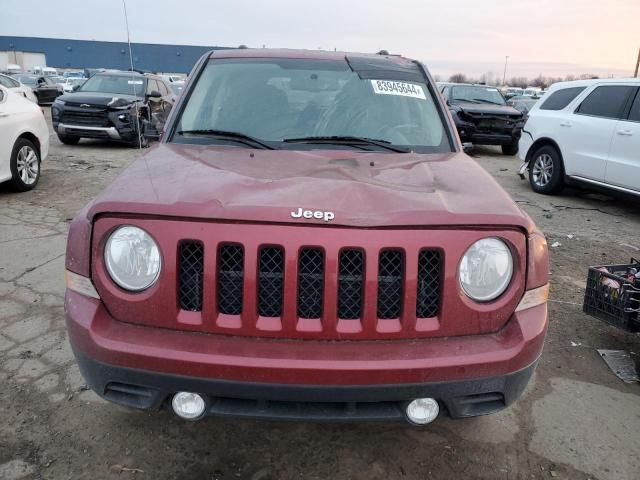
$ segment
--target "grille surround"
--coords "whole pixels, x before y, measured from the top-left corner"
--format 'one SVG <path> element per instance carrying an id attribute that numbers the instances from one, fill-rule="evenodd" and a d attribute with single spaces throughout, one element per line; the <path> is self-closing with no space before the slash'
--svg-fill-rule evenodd
<path id="1" fill-rule="evenodd" d="M 67 107 L 62 113 L 62 123 L 79 126 L 104 127 L 110 127 L 112 124 L 107 114 L 107 110 L 92 108 L 71 108 Z"/>
<path id="2" fill-rule="evenodd" d="M 513 318 L 513 313 L 526 288 L 527 237 L 521 230 L 510 228 L 460 229 L 340 228 L 331 226 L 289 225 L 270 225 L 233 222 L 127 217 L 126 223 L 138 226 L 153 235 L 159 246 L 166 266 L 176 265 L 179 242 L 185 239 L 200 239 L 206 247 L 203 312 L 181 312 L 178 305 L 176 268 L 164 268 L 156 285 L 141 295 L 123 291 L 113 284 L 105 269 L 103 252 L 104 240 L 112 230 L 123 223 L 122 216 L 106 215 L 96 220 L 92 235 L 91 273 L 96 289 L 114 318 L 127 323 L 173 330 L 235 336 L 290 340 L 354 341 L 395 340 L 491 334 L 498 332 Z M 469 245 L 488 235 L 505 239 L 514 253 L 514 275 L 510 288 L 489 308 L 460 297 L 456 275 L 443 275 L 441 308 L 437 317 L 424 319 L 415 317 L 417 259 L 421 248 L 437 249 L 443 252 L 443 271 L 453 272 Z M 325 286 L 324 318 L 317 320 L 305 320 L 297 318 L 296 305 L 297 279 L 297 252 L 305 246 L 321 244 L 326 253 L 327 271 Z M 366 254 L 365 308 L 362 319 L 343 321 L 337 318 L 337 259 L 340 249 L 346 246 L 362 248 Z M 389 247 L 400 247 L 405 251 L 407 270 L 402 317 L 396 320 L 381 320 L 376 317 L 376 277 L 378 252 Z M 285 308 L 281 318 L 260 319 L 257 315 L 257 255 L 261 245 L 282 245 L 285 250 Z M 245 270 L 244 309 L 241 315 L 225 315 L 218 310 L 216 269 L 219 245 L 243 244 L 246 259 Z M 467 318 L 477 318 L 478 322 L 469 322 Z"/>

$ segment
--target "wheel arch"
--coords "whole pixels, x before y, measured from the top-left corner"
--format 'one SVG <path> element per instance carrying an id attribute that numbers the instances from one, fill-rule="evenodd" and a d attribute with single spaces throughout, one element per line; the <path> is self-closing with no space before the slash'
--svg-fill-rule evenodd
<path id="1" fill-rule="evenodd" d="M 564 158 L 561 149 L 556 141 L 548 137 L 543 137 L 538 139 L 532 144 L 527 153 L 526 158 L 527 165 L 531 165 L 532 159 L 533 161 L 533 156 L 536 150 L 544 146 L 550 146 L 554 148 L 558 153 L 560 157 L 561 164 L 563 177 L 566 178 L 566 174 Z"/>
<path id="2" fill-rule="evenodd" d="M 24 139 L 28 140 L 34 144 L 38 151 L 38 155 L 41 159 L 41 145 L 39 140 L 37 136 L 32 133 L 27 131 L 20 134 L 16 139 L 16 141 L 20 139 Z"/>

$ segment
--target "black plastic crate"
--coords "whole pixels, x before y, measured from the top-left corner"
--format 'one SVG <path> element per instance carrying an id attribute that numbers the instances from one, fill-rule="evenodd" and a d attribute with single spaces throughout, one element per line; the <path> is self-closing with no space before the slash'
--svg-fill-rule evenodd
<path id="1" fill-rule="evenodd" d="M 587 314 L 604 321 L 612 325 L 630 332 L 640 332 L 640 280 L 629 279 L 629 275 L 633 270 L 640 271 L 640 262 L 632 258 L 630 264 L 626 264 L 595 266 L 589 268 L 583 307 L 583 311 Z"/>

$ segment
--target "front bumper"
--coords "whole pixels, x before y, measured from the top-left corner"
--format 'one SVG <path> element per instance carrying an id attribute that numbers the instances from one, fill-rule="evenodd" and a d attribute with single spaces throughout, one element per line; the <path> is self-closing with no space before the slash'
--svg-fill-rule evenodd
<path id="1" fill-rule="evenodd" d="M 520 140 L 522 129 L 522 123 L 518 123 L 511 127 L 479 128 L 475 123 L 462 120 L 456 116 L 454 118 L 457 130 L 462 142 L 469 142 L 480 145 L 509 145 L 516 144 Z"/>
<path id="2" fill-rule="evenodd" d="M 93 120 L 95 124 L 83 122 L 79 123 L 70 119 L 64 120 L 63 116 L 66 109 L 73 108 L 67 106 L 61 107 L 54 103 L 52 107 L 52 123 L 54 131 L 60 135 L 72 136 L 84 138 L 102 139 L 125 142 L 131 142 L 137 139 L 136 131 L 135 127 L 136 123 L 129 111 L 123 110 L 114 110 L 106 112 L 106 117 L 102 118 L 98 117 Z M 75 111 L 80 111 L 76 107 Z"/>
<path id="3" fill-rule="evenodd" d="M 206 415 L 304 421 L 351 421 L 404 420 L 407 401 L 418 398 L 435 398 L 451 417 L 458 418 L 489 414 L 501 410 L 518 399 L 526 387 L 536 367 L 536 362 L 519 371 L 503 376 L 445 382 L 431 382 L 414 384 L 362 385 L 293 385 L 208 379 L 160 373 L 100 363 L 74 350 L 79 367 L 90 388 L 107 400 L 128 407 L 142 409 L 169 409 L 172 395 L 179 391 L 197 392 L 204 397 L 207 404 Z"/>
<path id="4" fill-rule="evenodd" d="M 120 134 L 115 127 L 96 127 L 80 125 L 69 125 L 61 123 L 54 127 L 58 134 L 63 135 L 96 138 L 108 138 L 114 140 L 120 140 L 121 138 Z"/>
<path id="5" fill-rule="evenodd" d="M 209 401 L 209 413 L 221 415 L 334 420 L 402 418 L 402 406 L 406 401 L 421 397 L 437 398 L 453 417 L 480 415 L 501 409 L 515 401 L 525 388 L 541 352 L 547 327 L 547 305 L 541 305 L 515 313 L 507 324 L 498 332 L 486 335 L 399 341 L 296 341 L 193 333 L 138 326 L 113 320 L 101 301 L 67 290 L 65 302 L 66 317 L 70 340 L 82 372 L 91 388 L 108 400 L 137 408 L 160 408 L 176 391 L 194 391 L 205 395 Z"/>

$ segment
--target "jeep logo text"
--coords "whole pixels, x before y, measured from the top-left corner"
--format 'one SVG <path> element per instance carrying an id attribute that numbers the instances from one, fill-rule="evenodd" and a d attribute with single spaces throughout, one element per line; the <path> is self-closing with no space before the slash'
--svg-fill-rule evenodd
<path id="1" fill-rule="evenodd" d="M 297 211 L 291 211 L 291 217 L 295 218 L 316 219 L 323 220 L 326 222 L 333 220 L 335 217 L 335 213 L 328 211 L 327 212 L 323 211 L 303 210 L 302 208 L 298 208 Z"/>

